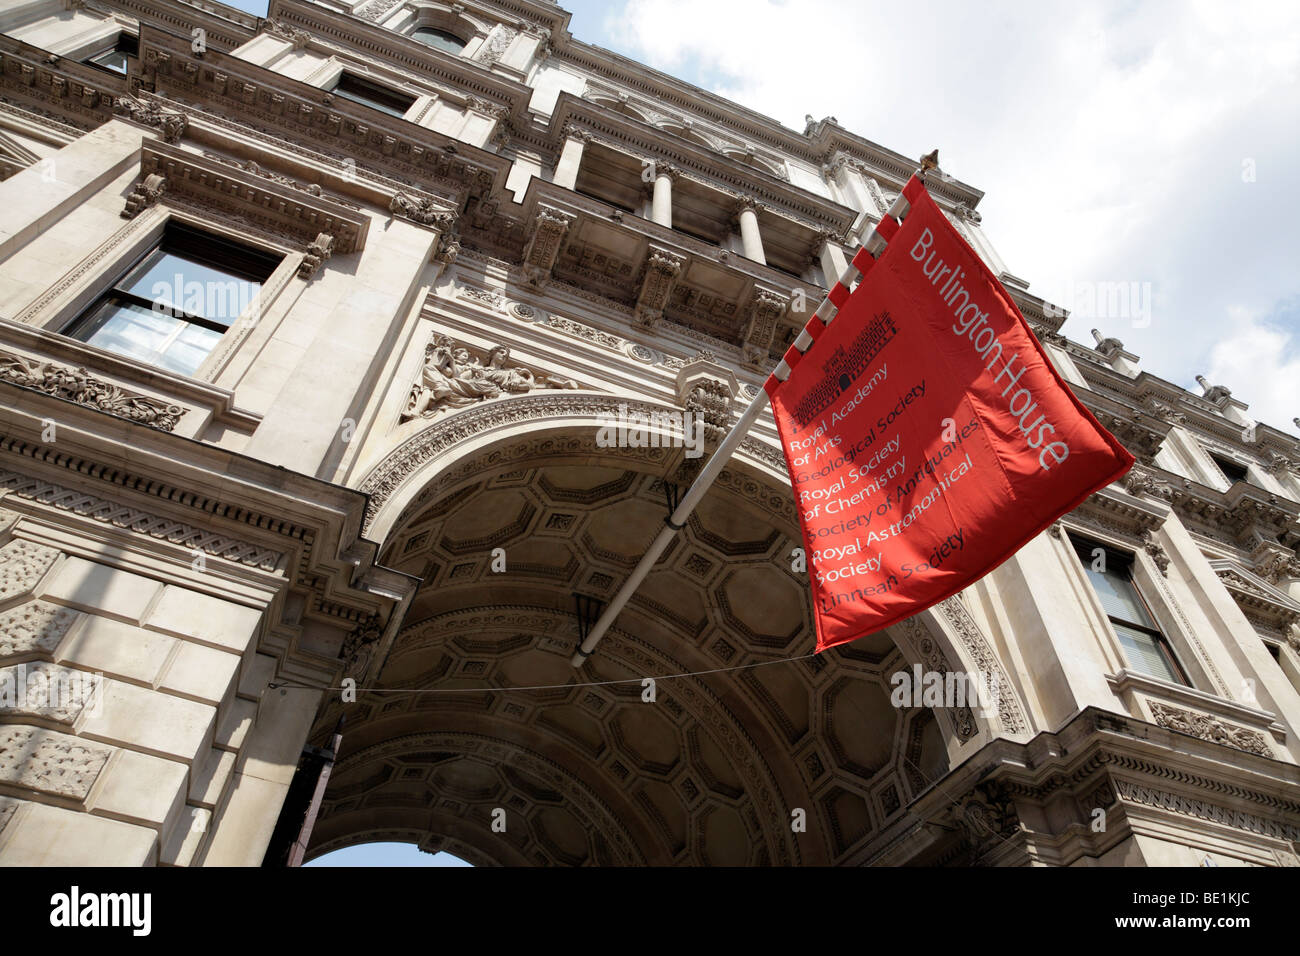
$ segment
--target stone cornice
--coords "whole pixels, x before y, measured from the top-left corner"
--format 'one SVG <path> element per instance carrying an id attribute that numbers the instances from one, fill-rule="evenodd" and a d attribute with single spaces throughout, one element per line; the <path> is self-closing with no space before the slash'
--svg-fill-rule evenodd
<path id="1" fill-rule="evenodd" d="M 531 221 L 543 205 L 553 207 L 573 216 L 587 215 L 681 255 L 708 260 L 721 267 L 762 285 L 778 289 L 788 295 L 799 289 L 811 303 L 819 302 L 823 292 L 817 286 L 738 254 L 725 251 L 716 245 L 690 236 L 641 217 L 628 214 L 612 221 L 612 214 L 616 209 L 604 201 L 586 196 L 534 177 L 531 181 L 519 211 L 526 221 Z"/>
<path id="2" fill-rule="evenodd" d="M 199 549 L 265 571 L 269 567 L 309 595 L 312 614 L 349 626 L 389 609 L 413 580 L 376 564 L 377 546 L 359 536 L 365 497 L 354 491 L 301 475 L 198 441 L 99 416 L 76 408 L 58 417 L 57 443 L 42 442 L 44 414 L 22 406 L 9 413 L 0 440 L 0 470 L 22 477 L 5 480 L 12 491 L 53 509 L 75 512 L 87 520 L 116 525 L 124 532 L 162 538 L 185 550 Z M 123 464 L 120 452 L 123 442 L 133 449 L 130 464 Z"/>
<path id="3" fill-rule="evenodd" d="M 1070 355 L 1087 360 L 1075 363 L 1089 385 L 1119 398 L 1138 408 L 1152 409 L 1156 402 L 1169 406 L 1184 418 L 1180 423 L 1195 431 L 1217 438 L 1252 458 L 1269 449 L 1296 459 L 1300 457 L 1300 439 L 1278 429 L 1262 424 L 1256 427 L 1256 442 L 1248 445 L 1243 439 L 1243 425 L 1222 416 L 1216 406 L 1177 385 L 1145 371 L 1132 378 L 1115 370 L 1093 350 L 1071 342 Z"/>
<path id="4" fill-rule="evenodd" d="M 342 99 L 325 102 L 329 92 L 229 55 L 210 50 L 200 58 L 192 53 L 188 40 L 144 29 L 141 36 L 142 85 L 185 111 L 191 103 L 250 131 L 255 137 L 260 131 L 283 148 L 291 148 L 295 139 L 305 151 L 333 156 L 338 160 L 352 159 L 356 167 L 379 166 L 393 176 L 407 176 L 417 189 L 437 187 L 456 195 L 460 202 L 468 192 L 487 194 L 502 191 L 511 163 L 502 157 L 434 131 Z"/>
<path id="5" fill-rule="evenodd" d="M 259 17 L 223 4 L 202 0 L 110 0 L 113 8 L 128 11 L 143 22 L 184 35 L 189 36 L 194 27 L 201 27 L 206 33 L 206 40 L 210 48 L 229 50 L 240 46 L 255 34 Z M 176 7 L 183 8 L 185 15 L 178 14 Z"/>
<path id="6" fill-rule="evenodd" d="M 333 254 L 344 254 L 361 251 L 364 247 L 371 217 L 349 206 L 221 161 L 160 142 L 147 142 L 142 146 L 140 176 L 158 175 L 163 178 L 167 195 L 186 198 L 263 222 L 271 228 L 307 244 L 323 233 L 334 237 Z"/>
<path id="7" fill-rule="evenodd" d="M 51 56 L 43 50 L 0 33 L 0 89 L 5 99 L 23 109 L 84 131 L 94 129 L 112 117 L 112 108 L 116 99 L 127 94 L 127 78 L 71 60 Z"/>
<path id="8" fill-rule="evenodd" d="M 311 37 L 310 46 L 345 52 L 355 51 L 376 59 L 381 66 L 406 67 L 425 82 L 435 79 L 449 85 L 457 95 L 468 91 L 508 105 L 510 115 L 520 119 L 524 118 L 532 91 L 524 84 L 502 77 L 476 61 L 433 48 L 361 18 L 334 12 L 315 3 L 275 0 L 268 11 L 268 18 L 306 31 Z"/>
<path id="9" fill-rule="evenodd" d="M 1251 622 L 1281 636 L 1286 636 L 1293 625 L 1300 624 L 1300 605 L 1283 592 L 1237 562 L 1225 559 L 1210 561 L 1211 566 L 1243 612 Z"/>
<path id="10" fill-rule="evenodd" d="M 1238 482 L 1226 491 L 1219 491 L 1161 469 L 1152 469 L 1170 488 L 1169 499 L 1174 509 L 1185 522 L 1221 530 L 1229 534 L 1237 545 L 1249 551 L 1255 547 L 1254 532 L 1262 530 L 1265 539 L 1276 541 L 1279 532 L 1300 534 L 1297 519 L 1300 515 L 1300 505 L 1280 498 L 1247 482 Z"/>
<path id="11" fill-rule="evenodd" d="M 1162 815 L 1168 823 L 1199 830 L 1237 829 L 1281 846 L 1300 839 L 1300 802 L 1294 797 L 1300 785 L 1300 767 L 1265 756 L 1089 706 L 1055 732 L 1042 732 L 1024 745 L 1001 737 L 984 747 L 952 771 L 941 788 L 930 788 L 878 833 L 861 855 L 864 863 L 901 862 L 909 858 L 908 841 L 929 827 L 958 825 L 972 798 L 982 806 L 1001 801 L 1006 808 L 1004 842 L 989 837 L 990 843 L 1026 847 L 1035 854 L 1053 854 L 1045 862 L 1068 863 L 1085 856 L 1099 856 L 1124 835 L 1129 825 L 1108 827 L 1102 834 L 1089 834 L 1089 811 L 1094 807 L 1122 810 L 1137 806 Z M 1015 812 L 1018 801 L 1079 807 L 1080 824 L 1060 846 L 1050 846 L 1027 819 Z M 1167 761 L 1172 750 L 1182 757 L 1177 767 Z"/>
<path id="12" fill-rule="evenodd" d="M 557 151 L 563 146 L 565 125 L 571 124 L 589 131 L 609 146 L 637 156 L 666 161 L 733 194 L 748 194 L 783 211 L 789 216 L 814 231 L 826 229 L 838 235 L 846 233 L 858 216 L 856 211 L 758 169 L 742 165 L 702 146 L 633 119 L 608 108 L 565 92 L 559 94 L 550 125 L 557 132 L 552 148 Z"/>
<path id="13" fill-rule="evenodd" d="M 828 161 L 836 149 L 840 149 L 866 164 L 886 182 L 900 190 L 917 166 L 917 162 L 830 124 L 815 137 L 805 136 L 768 117 L 618 54 L 577 40 L 568 35 L 552 39 L 553 59 L 565 61 L 675 107 L 688 116 L 701 116 L 730 131 L 736 131 L 817 167 Z M 939 181 L 930 186 L 931 192 L 953 203 L 964 202 L 973 209 L 982 196 L 982 192 L 958 182 Z"/>

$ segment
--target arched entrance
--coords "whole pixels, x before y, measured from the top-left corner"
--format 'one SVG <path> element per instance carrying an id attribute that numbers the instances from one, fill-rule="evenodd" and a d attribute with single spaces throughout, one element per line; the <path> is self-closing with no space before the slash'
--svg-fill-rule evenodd
<path id="1" fill-rule="evenodd" d="M 346 705 L 347 729 L 308 855 L 364 841 L 399 839 L 450 849 L 471 862 L 507 865 L 660 864 L 782 865 L 865 862 L 874 837 L 914 798 L 947 771 L 950 760 L 991 739 L 1001 724 L 972 712 L 893 707 L 889 675 L 914 663 L 937 669 L 975 669 L 950 627 L 933 614 L 815 658 L 806 577 L 790 561 L 798 539 L 792 500 L 783 477 L 751 451 L 732 462 L 582 671 L 567 662 L 579 639 L 574 594 L 609 599 L 659 529 L 666 513 L 663 478 L 675 465 L 678 450 L 597 448 L 595 412 L 527 396 L 451 415 L 409 439 L 370 473 L 376 507 L 368 520 L 383 538 L 383 564 L 424 579 L 393 642 L 381 650 L 368 683 L 398 693 L 363 694 L 355 704 L 330 703 L 317 724 L 329 728 Z M 649 702 L 643 678 L 657 677 Z"/>

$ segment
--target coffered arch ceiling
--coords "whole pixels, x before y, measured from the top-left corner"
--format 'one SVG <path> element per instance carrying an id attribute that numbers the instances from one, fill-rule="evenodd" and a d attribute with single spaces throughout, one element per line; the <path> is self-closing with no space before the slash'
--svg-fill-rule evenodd
<path id="1" fill-rule="evenodd" d="M 610 598 L 663 524 L 665 457 L 584 446 L 580 439 L 567 446 L 549 439 L 546 454 L 480 452 L 483 470 L 461 465 L 461 481 L 406 509 L 385 542 L 383 563 L 424 579 L 372 686 L 403 693 L 367 694 L 348 706 L 344 744 L 313 837 L 312 854 L 377 839 L 403 839 L 501 865 L 672 864 L 786 865 L 858 862 L 869 855 L 871 838 L 947 768 L 946 745 L 961 722 L 954 714 L 891 706 L 889 676 L 925 655 L 908 636 L 899 647 L 886 631 L 810 659 L 814 639 L 806 580 L 788 560 L 797 540 L 788 492 L 740 462 L 727 469 L 581 672 L 568 663 L 578 639 L 573 594 Z M 333 726 L 342 705 L 329 704 L 318 719 L 317 736 Z M 657 677 L 654 703 L 643 701 L 642 678 Z M 792 832 L 792 813 L 806 814 L 807 832 Z M 492 551 L 504 550 L 505 571 L 493 571 Z M 497 809 L 504 810 L 505 833 L 491 829 Z"/>

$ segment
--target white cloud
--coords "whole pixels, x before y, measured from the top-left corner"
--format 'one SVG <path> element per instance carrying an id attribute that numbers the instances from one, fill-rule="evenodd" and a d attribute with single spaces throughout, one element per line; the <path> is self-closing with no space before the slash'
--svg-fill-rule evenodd
<path id="1" fill-rule="evenodd" d="M 1300 404 L 1296 401 L 1300 390 L 1300 342 L 1294 334 L 1274 323 L 1239 308 L 1231 308 L 1229 334 L 1212 349 L 1207 377 L 1211 384 L 1234 382 L 1249 386 L 1251 404 L 1250 415 L 1256 419 L 1290 431 L 1296 430 L 1291 418 L 1300 417 Z M 1234 389 L 1234 397 L 1240 397 Z"/>
<path id="2" fill-rule="evenodd" d="M 934 2 L 898 7 L 837 0 L 627 0 L 606 15 L 605 28 L 616 48 L 802 130 L 804 114 L 835 115 L 846 128 L 911 157 L 939 145 L 944 169 L 988 193 L 980 207 L 986 230 L 1013 273 L 1030 281 L 1032 291 L 1057 302 L 1064 288 L 1103 281 L 1150 282 L 1154 305 L 1151 323 L 1101 320 L 1103 333 L 1121 338 L 1152 373 L 1185 384 L 1232 348 L 1225 336 L 1230 306 L 1264 317 L 1300 292 L 1300 237 L 1289 217 L 1300 207 L 1300 137 L 1300 4 L 1194 2 L 1062 4 Z M 1288 364 L 1255 367 L 1239 380 L 1222 380 L 1262 418 L 1289 429 L 1300 400 L 1282 379 Z M 1091 322 L 1070 320 L 1066 333 L 1086 341 Z M 1242 182 L 1243 160 L 1255 162 L 1256 182 Z M 1276 331 L 1300 335 L 1294 316 Z M 1225 364 L 1221 376 L 1242 374 Z"/>

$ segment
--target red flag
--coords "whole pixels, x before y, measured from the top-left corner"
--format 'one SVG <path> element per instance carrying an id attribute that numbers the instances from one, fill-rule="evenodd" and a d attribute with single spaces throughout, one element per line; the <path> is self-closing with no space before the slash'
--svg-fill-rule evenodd
<path id="1" fill-rule="evenodd" d="M 786 357 L 793 369 L 787 381 L 767 383 L 800 515 L 814 602 L 818 651 L 859 638 L 905 619 L 963 589 L 999 565 L 1052 522 L 1128 471 L 1135 460 L 1095 419 L 1061 380 L 1011 298 L 914 177 L 904 192 L 912 207 L 901 227 L 887 217 L 879 231 L 890 241 L 877 262 L 860 253 L 854 263 L 868 267 L 851 296 L 839 286 L 830 297 L 841 308 L 829 327 L 814 317 L 808 327 L 817 340 L 802 357 L 793 347 Z"/>

